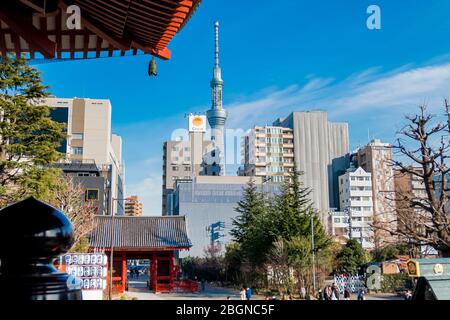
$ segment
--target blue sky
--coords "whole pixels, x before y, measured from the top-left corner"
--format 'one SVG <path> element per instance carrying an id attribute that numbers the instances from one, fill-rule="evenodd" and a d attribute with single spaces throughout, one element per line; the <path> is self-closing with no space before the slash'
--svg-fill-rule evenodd
<path id="1" fill-rule="evenodd" d="M 319 1 L 293 0 L 204 0 L 197 12 L 184 29 L 171 42 L 172 57 L 171 61 L 158 61 L 158 78 L 149 78 L 147 74 L 149 56 L 95 59 L 87 61 L 60 62 L 35 65 L 42 71 L 45 83 L 51 86 L 51 93 L 59 97 L 109 98 L 113 106 L 113 131 L 123 137 L 127 188 L 129 194 L 138 194 L 144 201 L 145 214 L 160 214 L 162 155 L 162 142 L 169 139 L 173 130 L 186 127 L 185 112 L 204 112 L 210 105 L 211 95 L 209 86 L 213 64 L 213 23 L 217 18 L 221 25 L 221 64 L 224 81 L 224 103 L 230 114 L 227 124 L 229 128 L 247 128 L 268 123 L 293 111 L 320 109 L 328 110 L 330 120 L 349 123 L 351 149 L 368 142 L 368 135 L 391 143 L 402 123 L 402 116 L 413 111 L 417 105 L 427 101 L 431 108 L 438 109 L 444 96 L 450 95 L 450 0 L 370 0 L 323 0 Z M 366 26 L 366 8 L 372 4 L 380 5 L 382 17 L 382 30 L 369 30 Z"/>

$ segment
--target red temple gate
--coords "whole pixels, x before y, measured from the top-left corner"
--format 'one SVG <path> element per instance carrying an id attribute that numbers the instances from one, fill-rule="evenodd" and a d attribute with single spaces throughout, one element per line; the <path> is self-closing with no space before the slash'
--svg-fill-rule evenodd
<path id="1" fill-rule="evenodd" d="M 149 279 L 148 284 L 149 290 L 159 293 L 178 291 L 185 291 L 194 292 L 198 291 L 198 284 L 194 281 L 178 279 L 180 270 L 177 264 L 176 252 L 180 250 L 188 250 L 191 246 L 186 230 L 185 217 L 116 217 L 98 216 L 96 220 L 96 227 L 90 238 L 90 247 L 92 251 L 103 250 L 110 257 L 111 247 L 109 243 L 113 242 L 113 293 L 124 293 L 127 288 L 127 260 L 150 260 L 150 267 L 148 273 Z M 109 277 L 107 283 L 109 284 Z"/>

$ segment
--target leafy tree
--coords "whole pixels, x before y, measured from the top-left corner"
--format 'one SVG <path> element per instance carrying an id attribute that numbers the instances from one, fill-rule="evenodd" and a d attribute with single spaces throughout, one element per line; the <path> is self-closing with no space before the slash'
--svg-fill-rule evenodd
<path id="1" fill-rule="evenodd" d="M 374 257 L 376 261 L 380 262 L 390 260 L 395 258 L 396 256 L 401 255 L 409 255 L 410 253 L 410 249 L 407 244 L 392 244 L 380 249 L 375 251 L 374 253 Z"/>
<path id="2" fill-rule="evenodd" d="M 48 165 L 60 159 L 61 155 L 57 150 L 64 137 L 64 126 L 52 120 L 49 116 L 50 108 L 42 104 L 42 99 L 48 96 L 47 89 L 41 82 L 41 76 L 39 72 L 28 65 L 25 59 L 13 59 L 4 56 L 0 60 L 0 205 L 33 195 L 45 201 L 50 197 L 49 188 L 58 174 L 57 170 L 48 168 Z"/>
<path id="3" fill-rule="evenodd" d="M 251 179 L 244 190 L 244 194 L 242 200 L 239 201 L 235 210 L 239 214 L 236 219 L 233 219 L 233 228 L 230 233 L 234 239 L 238 243 L 242 243 L 246 240 L 247 232 L 251 226 L 254 220 L 260 215 L 264 214 L 266 209 L 266 205 L 264 197 L 262 193 L 258 191 L 255 181 Z"/>
<path id="4" fill-rule="evenodd" d="M 226 246 L 226 250 L 224 258 L 225 268 L 225 281 L 231 281 L 235 283 L 241 283 L 245 282 L 243 278 L 241 269 L 243 260 L 242 250 L 240 244 L 235 242 L 231 242 Z"/>
<path id="5" fill-rule="evenodd" d="M 338 271 L 339 272 L 353 274 L 357 274 L 361 268 L 361 267 L 365 266 L 368 262 L 367 256 L 365 251 L 359 242 L 355 239 L 350 239 L 352 240 L 348 240 L 346 244 L 337 255 Z"/>

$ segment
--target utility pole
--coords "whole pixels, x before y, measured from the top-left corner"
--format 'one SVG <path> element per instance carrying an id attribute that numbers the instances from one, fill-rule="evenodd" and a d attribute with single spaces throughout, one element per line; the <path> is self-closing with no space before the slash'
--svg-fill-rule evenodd
<path id="1" fill-rule="evenodd" d="M 115 199 L 113 197 L 112 202 L 111 222 L 110 239 L 110 248 L 109 273 L 109 300 L 112 300 L 112 291 L 113 279 L 112 281 L 113 275 L 113 257 L 114 237 L 114 228 L 115 220 L 114 207 L 114 203 Z"/>
<path id="2" fill-rule="evenodd" d="M 349 228 L 349 232 L 348 234 L 350 241 L 353 237 L 352 222 L 352 220 L 351 207 L 349 207 L 347 206 L 344 211 L 345 211 L 347 215 Z"/>
<path id="3" fill-rule="evenodd" d="M 311 236 L 312 254 L 312 268 L 313 280 L 313 284 L 314 296 L 316 293 L 316 279 L 315 260 L 315 252 L 314 233 L 314 216 L 312 213 L 311 218 Z"/>
<path id="4" fill-rule="evenodd" d="M 111 217 L 111 221 L 110 242 L 110 251 L 109 276 L 110 274 L 109 281 L 109 300 L 112 300 L 112 296 L 113 274 L 113 269 L 114 243 L 115 237 L 114 239 L 115 231 L 115 221 L 114 202 L 117 201 L 122 201 L 133 200 L 131 199 L 133 198 L 129 197 L 124 199 L 116 198 L 112 198 L 112 203 L 111 210 L 112 208 Z M 127 281 L 127 279 L 122 279 L 122 281 Z"/>

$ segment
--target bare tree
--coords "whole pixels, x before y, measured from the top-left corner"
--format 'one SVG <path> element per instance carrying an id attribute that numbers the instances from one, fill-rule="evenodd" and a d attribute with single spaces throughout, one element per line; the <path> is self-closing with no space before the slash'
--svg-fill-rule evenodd
<path id="1" fill-rule="evenodd" d="M 95 228 L 94 219 L 95 215 L 97 214 L 98 208 L 94 201 L 87 201 L 85 198 L 85 191 L 82 185 L 74 180 L 73 176 L 67 175 L 60 175 L 58 186 L 53 190 L 51 204 L 64 212 L 71 221 L 74 227 L 75 239 L 74 245 L 87 236 Z"/>
<path id="2" fill-rule="evenodd" d="M 276 287 L 279 293 L 284 301 L 286 295 L 291 298 L 293 288 L 295 284 L 295 280 L 293 272 L 294 271 L 289 262 L 289 254 L 288 249 L 286 245 L 283 240 L 277 240 L 274 244 L 267 256 L 266 268 L 267 268 L 271 283 Z"/>
<path id="3" fill-rule="evenodd" d="M 406 117 L 408 124 L 398 133 L 400 136 L 393 148 L 397 157 L 391 164 L 399 177 L 408 177 L 421 184 L 421 192 L 414 192 L 410 187 L 396 188 L 395 194 L 386 196 L 391 200 L 395 199 L 397 205 L 395 209 L 395 229 L 390 228 L 386 225 L 376 227 L 385 230 L 418 247 L 429 246 L 437 250 L 443 257 L 450 257 L 450 223 L 449 212 L 445 212 L 449 202 L 449 193 L 448 182 L 450 169 L 449 165 L 450 151 L 450 106 L 449 101 L 445 100 L 445 113 L 439 117 L 428 113 L 426 106 L 421 106 L 419 114 Z"/>

